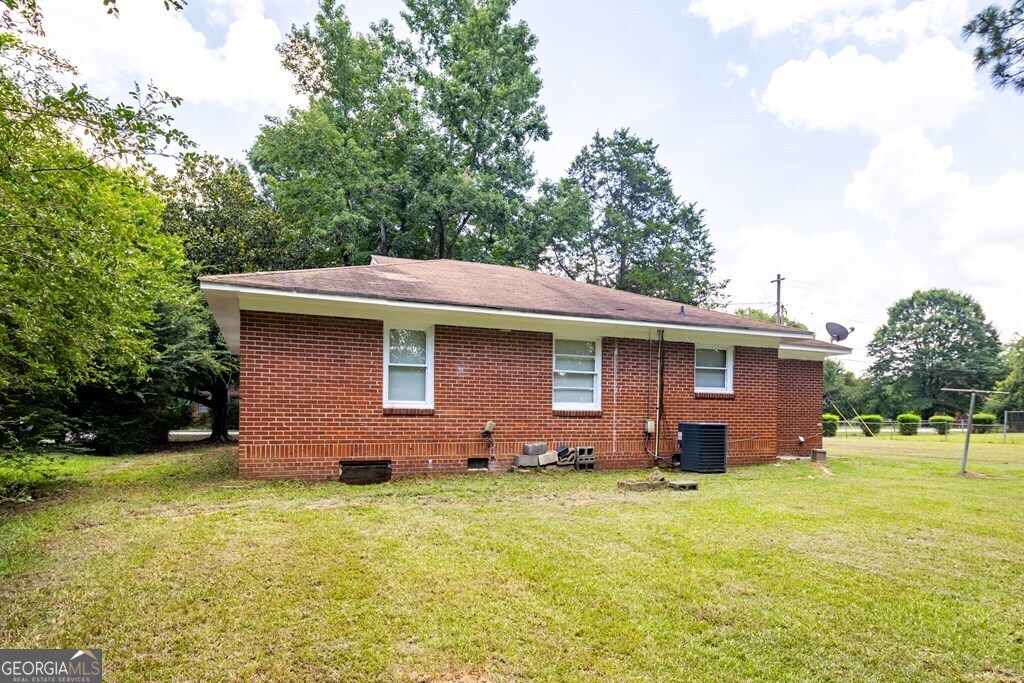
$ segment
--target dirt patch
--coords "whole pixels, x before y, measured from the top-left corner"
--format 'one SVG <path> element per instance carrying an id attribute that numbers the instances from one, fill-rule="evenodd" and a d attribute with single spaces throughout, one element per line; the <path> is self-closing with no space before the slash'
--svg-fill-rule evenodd
<path id="1" fill-rule="evenodd" d="M 95 521 L 91 520 L 82 520 L 75 523 L 70 526 L 70 530 L 77 531 L 99 526 L 106 524 L 106 522 Z"/>
<path id="2" fill-rule="evenodd" d="M 486 674 L 481 672 L 470 670 L 471 671 L 450 672 L 435 676 L 414 673 L 408 674 L 408 680 L 417 683 L 490 683 L 494 680 Z"/>
<path id="3" fill-rule="evenodd" d="M 973 677 L 971 680 L 982 681 L 992 681 L 1002 683 L 1024 683 L 1024 674 L 1012 671 L 1001 669 L 988 669 Z"/>

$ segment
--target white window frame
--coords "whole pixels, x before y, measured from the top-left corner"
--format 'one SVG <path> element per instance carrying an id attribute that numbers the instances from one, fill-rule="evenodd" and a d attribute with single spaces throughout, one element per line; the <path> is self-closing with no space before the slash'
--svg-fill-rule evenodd
<path id="1" fill-rule="evenodd" d="M 383 408 L 394 408 L 434 409 L 434 326 L 404 325 L 385 325 L 383 339 Z M 390 349 L 390 334 L 392 330 L 403 330 L 422 331 L 426 333 L 426 388 L 424 401 L 391 401 L 388 395 L 389 391 Z"/>
<path id="2" fill-rule="evenodd" d="M 601 338 L 596 339 L 565 336 L 552 336 L 552 409 L 560 411 L 596 411 L 601 410 L 601 394 L 602 374 L 601 370 L 602 344 Z M 593 403 L 560 403 L 555 401 L 554 373 L 557 372 L 556 367 L 557 354 L 556 348 L 558 340 L 568 341 L 595 342 L 594 397 Z"/>
<path id="3" fill-rule="evenodd" d="M 732 394 L 734 391 L 734 384 L 733 380 L 734 372 L 734 347 L 706 346 L 695 346 L 694 365 L 694 386 L 695 392 L 700 393 Z M 707 366 L 697 366 L 697 351 L 706 350 L 725 351 L 726 355 L 725 380 L 725 388 L 707 387 L 701 387 L 697 386 L 697 371 L 702 369 L 707 370 L 720 370 L 723 368 Z"/>

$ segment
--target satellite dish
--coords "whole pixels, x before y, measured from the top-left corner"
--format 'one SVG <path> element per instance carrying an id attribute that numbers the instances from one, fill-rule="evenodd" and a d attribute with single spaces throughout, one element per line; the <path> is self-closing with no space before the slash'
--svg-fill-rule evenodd
<path id="1" fill-rule="evenodd" d="M 847 328 L 837 323 L 829 322 L 826 325 L 826 329 L 830 337 L 830 341 L 834 343 L 844 341 L 855 328 L 847 329 Z"/>

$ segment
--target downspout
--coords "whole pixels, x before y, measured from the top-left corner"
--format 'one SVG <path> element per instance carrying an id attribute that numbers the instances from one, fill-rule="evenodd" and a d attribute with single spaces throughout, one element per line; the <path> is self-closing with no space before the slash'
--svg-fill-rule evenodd
<path id="1" fill-rule="evenodd" d="M 618 387 L 617 379 L 618 363 L 618 338 L 616 337 L 614 342 L 613 361 L 613 405 L 612 430 L 613 452 L 617 454 L 617 409 Z"/>
<path id="2" fill-rule="evenodd" d="M 655 459 L 659 461 L 663 459 L 660 455 L 660 428 L 663 411 L 664 369 L 664 330 L 658 330 L 658 374 L 656 408 L 655 429 Z"/>
<path id="3" fill-rule="evenodd" d="M 645 432 L 644 449 L 647 454 L 654 458 L 656 462 L 671 462 L 671 457 L 664 457 L 660 455 L 660 425 L 664 410 L 664 330 L 658 330 L 658 359 L 655 416 L 655 449 L 652 453 L 649 444 L 652 435 Z M 648 385 L 648 405 L 647 414 L 648 420 L 650 415 L 651 391 L 652 378 L 651 373 L 651 342 L 649 338 Z"/>

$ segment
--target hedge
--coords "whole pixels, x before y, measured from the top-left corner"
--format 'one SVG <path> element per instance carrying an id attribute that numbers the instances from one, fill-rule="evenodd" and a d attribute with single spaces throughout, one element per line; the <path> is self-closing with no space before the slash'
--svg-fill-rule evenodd
<path id="1" fill-rule="evenodd" d="M 881 432 L 884 419 L 881 415 L 863 415 L 858 418 L 858 422 L 865 436 L 875 436 Z"/>
<path id="2" fill-rule="evenodd" d="M 897 416 L 897 421 L 899 424 L 899 431 L 901 435 L 906 435 L 910 436 L 917 435 L 922 421 L 921 416 L 913 413 L 905 413 Z"/>
<path id="3" fill-rule="evenodd" d="M 954 421 L 953 417 L 942 415 L 936 415 L 928 419 L 929 426 L 936 430 L 938 434 L 945 435 L 949 430 L 951 425 Z"/>
<path id="4" fill-rule="evenodd" d="M 976 433 L 988 433 L 994 431 L 997 420 L 997 416 L 993 414 L 981 412 L 982 413 L 975 413 L 973 417 L 973 431 Z"/>
<path id="5" fill-rule="evenodd" d="M 828 437 L 834 437 L 837 432 L 840 419 L 839 416 L 832 414 L 822 414 L 822 422 L 823 436 Z"/>

